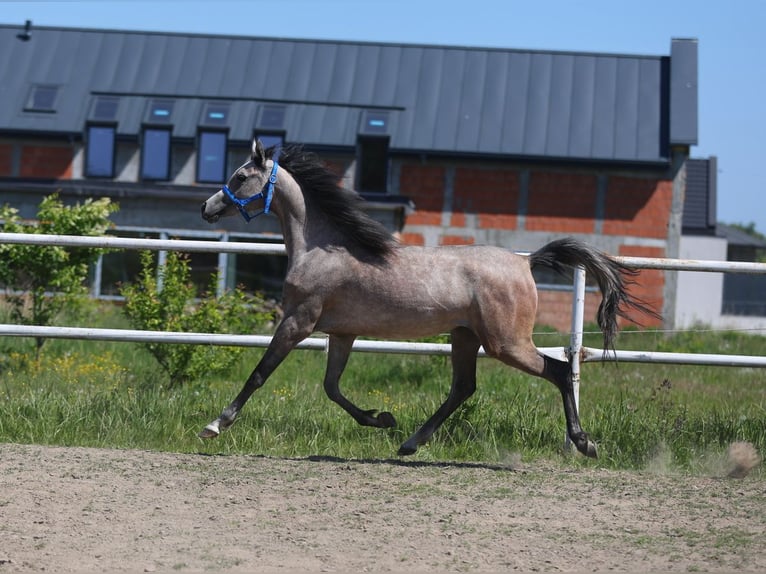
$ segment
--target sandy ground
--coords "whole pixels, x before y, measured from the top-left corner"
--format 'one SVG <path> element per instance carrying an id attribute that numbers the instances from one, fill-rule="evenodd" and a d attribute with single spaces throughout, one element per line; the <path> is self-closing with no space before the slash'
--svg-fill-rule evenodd
<path id="1" fill-rule="evenodd" d="M 314 571 L 431 571 L 766 571 L 766 483 L 758 472 L 741 480 L 575 469 L 552 463 L 509 467 L 485 465 L 421 463 L 411 460 L 276 459 L 254 456 L 214 456 L 0 444 L 0 574 L 12 572 Z"/>

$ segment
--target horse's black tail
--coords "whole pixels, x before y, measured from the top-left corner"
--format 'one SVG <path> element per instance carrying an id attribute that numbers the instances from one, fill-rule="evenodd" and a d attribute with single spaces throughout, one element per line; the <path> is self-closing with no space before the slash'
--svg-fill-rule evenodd
<path id="1" fill-rule="evenodd" d="M 531 268 L 542 266 L 550 268 L 560 273 L 564 273 L 564 266 L 574 267 L 580 265 L 584 267 L 587 273 L 595 278 L 602 294 L 602 300 L 598 308 L 597 323 L 602 332 L 605 350 L 614 348 L 614 339 L 618 330 L 617 320 L 619 316 L 633 320 L 627 315 L 630 309 L 657 318 L 662 317 L 645 302 L 627 294 L 627 286 L 636 282 L 631 279 L 637 275 L 637 270 L 626 266 L 601 251 L 573 238 L 564 238 L 552 241 L 530 255 L 529 260 Z"/>

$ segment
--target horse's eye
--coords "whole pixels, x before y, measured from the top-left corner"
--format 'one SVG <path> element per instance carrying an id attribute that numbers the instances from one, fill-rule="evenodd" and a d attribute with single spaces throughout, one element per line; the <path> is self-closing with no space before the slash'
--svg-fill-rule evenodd
<path id="1" fill-rule="evenodd" d="M 247 178 L 247 177 L 244 173 L 240 173 L 237 175 L 237 179 L 241 182 L 245 182 Z"/>

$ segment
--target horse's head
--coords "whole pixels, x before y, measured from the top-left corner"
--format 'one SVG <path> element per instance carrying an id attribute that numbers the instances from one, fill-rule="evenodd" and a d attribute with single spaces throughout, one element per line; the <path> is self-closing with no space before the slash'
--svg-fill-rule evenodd
<path id="1" fill-rule="evenodd" d="M 262 143 L 257 139 L 253 141 L 250 159 L 232 174 L 226 185 L 202 204 L 202 217 L 211 224 L 223 217 L 234 215 L 238 212 L 248 221 L 259 214 L 269 212 L 278 166 L 276 158 L 272 161 L 267 160 Z"/>

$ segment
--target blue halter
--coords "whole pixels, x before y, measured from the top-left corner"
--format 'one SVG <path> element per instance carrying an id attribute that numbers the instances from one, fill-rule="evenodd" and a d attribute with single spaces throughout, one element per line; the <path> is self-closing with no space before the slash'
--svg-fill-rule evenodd
<path id="1" fill-rule="evenodd" d="M 245 199 L 241 199 L 236 197 L 226 184 L 222 189 L 231 202 L 235 205 L 247 223 L 259 215 L 269 213 L 274 191 L 274 186 L 277 180 L 278 162 L 279 151 L 274 154 L 273 161 L 273 166 L 268 181 L 264 187 L 265 193 L 262 191 L 252 196 Z M 264 199 L 264 208 L 258 213 L 251 215 L 246 211 L 246 205 L 258 199 Z"/>

